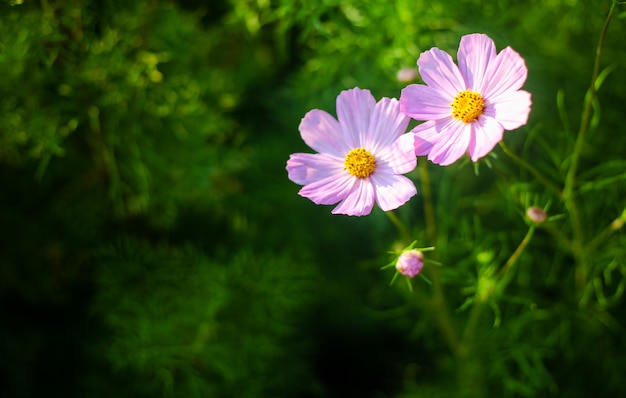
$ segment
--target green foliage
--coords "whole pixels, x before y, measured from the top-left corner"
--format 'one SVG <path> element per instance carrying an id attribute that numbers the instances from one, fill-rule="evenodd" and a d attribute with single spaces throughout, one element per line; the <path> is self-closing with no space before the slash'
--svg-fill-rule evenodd
<path id="1" fill-rule="evenodd" d="M 92 177 L 104 180 L 116 213 L 122 216 L 150 216 L 157 225 L 170 225 L 182 200 L 214 200 L 224 191 L 236 190 L 236 184 L 228 184 L 223 174 L 243 167 L 237 122 L 226 114 L 235 105 L 242 88 L 223 65 L 207 68 L 220 44 L 214 32 L 203 33 L 195 16 L 178 12 L 172 5 L 138 2 L 111 13 L 99 11 L 97 4 L 76 1 L 66 4 L 51 2 L 27 11 L 22 7 L 11 7 L 2 22 L 3 36 L 18 39 L 7 41 L 0 57 L 0 67 L 11 72 L 2 82 L 4 92 L 11 93 L 0 101 L 3 118 L 1 136 L 3 161 L 22 163 L 34 158 L 38 163 L 37 178 L 44 178 L 48 164 L 57 156 L 64 156 L 69 148 L 88 152 L 91 162 L 87 166 Z M 31 95 L 44 88 L 46 95 Z"/>
<path id="2" fill-rule="evenodd" d="M 611 1 L 552 0 L 366 1 L 315 0 L 125 1 L 112 0 L 30 1 L 0 1 L 0 243 L 0 319 L 0 383 L 3 396 L 256 397 L 274 396 L 331 397 L 502 396 L 507 397 L 624 395 L 624 292 L 626 288 L 624 170 L 623 104 L 625 99 L 624 7 L 619 4 L 606 36 L 596 82 L 591 82 L 596 48 Z M 395 78 L 400 68 L 413 68 L 420 53 L 435 46 L 453 54 L 463 33 L 486 32 L 500 49 L 510 45 L 525 58 L 530 74 L 524 88 L 533 94 L 533 107 L 527 126 L 505 134 L 505 145 L 474 166 L 468 160 L 445 168 L 428 164 L 436 222 L 437 242 L 430 242 L 424 207 L 427 202 L 421 170 L 410 173 L 421 193 L 396 212 L 420 247 L 435 245 L 435 252 L 426 252 L 428 284 L 420 280 L 389 286 L 388 253 L 407 246 L 381 211 L 360 219 L 332 216 L 328 207 L 315 205 L 297 195 L 298 187 L 286 178 L 285 163 L 290 153 L 310 151 L 298 136 L 297 124 L 310 108 L 333 112 L 338 92 L 356 86 L 371 90 L 375 97 L 398 97 L 405 84 Z M 532 224 L 524 214 L 530 205 L 545 208 L 549 216 L 544 224 Z M 590 83 L 598 90 L 585 113 Z"/>
<path id="3" fill-rule="evenodd" d="M 305 377 L 304 368 L 296 362 L 295 353 L 286 349 L 289 345 L 288 338 L 296 325 L 295 316 L 312 297 L 311 269 L 306 263 L 294 268 L 288 257 L 261 255 L 244 250 L 234 254 L 228 263 L 220 264 L 193 250 L 162 247 L 155 249 L 139 242 L 124 240 L 115 246 L 101 251 L 95 256 L 101 272 L 98 278 L 98 293 L 93 302 L 111 335 L 110 339 L 97 347 L 110 361 L 116 374 L 134 374 L 136 378 L 126 391 L 127 396 L 282 396 L 281 390 L 289 379 Z M 278 375 L 271 364 L 281 367 L 290 364 Z"/>

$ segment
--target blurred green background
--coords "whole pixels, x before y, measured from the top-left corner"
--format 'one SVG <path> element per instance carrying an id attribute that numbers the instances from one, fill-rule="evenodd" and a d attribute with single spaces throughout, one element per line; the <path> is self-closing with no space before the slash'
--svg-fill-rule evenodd
<path id="1" fill-rule="evenodd" d="M 534 96 L 529 125 L 505 135 L 506 143 L 560 186 L 572 148 L 599 36 L 611 1 L 558 0 L 358 1 L 320 0 L 91 0 L 0 0 L 0 397 L 457 397 L 458 370 L 438 331 L 402 282 L 389 286 L 393 272 L 380 270 L 397 244 L 394 227 L 379 209 L 362 219 L 330 215 L 331 207 L 316 205 L 297 195 L 298 186 L 288 181 L 285 166 L 290 153 L 312 151 L 299 139 L 298 121 L 313 107 L 335 113 L 334 99 L 340 91 L 357 86 L 371 90 L 376 97 L 398 97 L 405 84 L 395 78 L 400 68 L 413 68 L 420 53 L 436 46 L 454 54 L 462 34 L 486 32 L 500 49 L 510 45 L 525 58 L 530 72 L 525 88 Z M 582 308 L 576 299 L 571 255 L 541 230 L 521 260 L 516 280 L 479 327 L 476 355 L 485 395 L 497 397 L 568 396 L 626 396 L 624 318 L 625 237 L 618 230 L 593 256 L 593 295 Z M 506 260 L 525 234 L 524 207 L 551 201 L 550 193 L 496 148 L 489 167 L 464 163 L 445 168 L 430 165 L 440 236 L 437 246 L 447 294 L 459 325 L 468 317 L 462 306 L 481 272 L 481 261 Z M 625 87 L 624 7 L 618 9 L 608 32 L 602 66 L 611 68 L 595 106 L 595 117 L 581 161 L 579 188 L 588 238 L 594 236 L 623 211 L 626 198 L 624 113 Z M 397 212 L 419 240 L 424 238 L 422 200 L 419 194 Z M 552 200 L 551 214 L 563 213 L 563 205 Z"/>

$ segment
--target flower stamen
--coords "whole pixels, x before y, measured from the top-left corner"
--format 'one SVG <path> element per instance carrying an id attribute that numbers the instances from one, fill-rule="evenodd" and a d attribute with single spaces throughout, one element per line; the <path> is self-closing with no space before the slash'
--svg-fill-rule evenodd
<path id="1" fill-rule="evenodd" d="M 478 117 L 484 112 L 485 102 L 480 94 L 469 90 L 464 91 L 460 92 L 456 95 L 452 104 L 451 103 L 453 117 L 466 123 L 470 123 L 478 119 Z"/>
<path id="2" fill-rule="evenodd" d="M 376 162 L 374 156 L 370 152 L 363 148 L 357 148 L 352 150 L 346 155 L 344 163 L 346 170 L 352 175 L 359 178 L 365 178 L 372 174 L 376 167 Z"/>

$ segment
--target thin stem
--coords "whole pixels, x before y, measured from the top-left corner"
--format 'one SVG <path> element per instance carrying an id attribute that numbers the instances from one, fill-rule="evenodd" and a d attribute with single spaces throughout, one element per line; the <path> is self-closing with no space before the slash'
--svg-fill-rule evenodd
<path id="1" fill-rule="evenodd" d="M 484 303 L 483 299 L 480 298 L 478 292 L 475 297 L 463 335 L 462 343 L 460 346 L 460 356 L 468 357 L 471 355 L 472 343 Z M 531 240 L 536 226 L 532 225 L 529 229 L 524 238 L 520 244 L 502 268 L 496 277 L 496 280 L 500 280 L 514 265 L 517 261 Z"/>
<path id="2" fill-rule="evenodd" d="M 588 132 L 593 110 L 593 105 L 596 95 L 596 81 L 599 75 L 602 51 L 608 29 L 617 1 L 613 0 L 602 30 L 596 50 L 596 55 L 589 89 L 585 99 L 583 111 L 581 118 L 581 123 L 571 157 L 570 164 L 565 180 L 562 197 L 565 205 L 570 215 L 573 232 L 573 236 L 571 248 L 576 264 L 575 274 L 576 286 L 579 293 L 582 292 L 587 282 L 588 274 L 588 269 L 586 257 L 587 250 L 584 245 L 585 241 L 584 232 L 579 210 L 574 193 L 574 187 L 576 180 L 576 175 L 580 157 L 585 143 L 585 138 Z"/>
<path id="3" fill-rule="evenodd" d="M 512 268 L 519 258 L 531 240 L 535 230 L 535 226 L 533 224 L 529 229 L 524 238 L 520 244 L 499 272 L 496 277 L 497 280 L 501 279 L 508 271 L 508 270 Z"/>
<path id="4" fill-rule="evenodd" d="M 564 200 L 569 200 L 572 194 L 574 184 L 579 160 L 584 144 L 584 140 L 589 128 L 593 110 L 593 102 L 596 95 L 596 81 L 600 71 L 601 57 L 606 36 L 611 19 L 617 2 L 613 0 L 608 14 L 603 27 L 596 50 L 596 54 L 590 86 L 586 96 L 579 130 L 573 153 L 571 159 L 570 167 L 566 176 L 563 194 Z"/>
<path id="5" fill-rule="evenodd" d="M 522 167 L 527 170 L 545 186 L 555 194 L 559 197 L 561 197 L 562 193 L 560 189 L 554 184 L 547 179 L 544 175 L 531 165 L 516 154 L 501 140 L 499 144 L 504 152 L 508 156 Z"/>
<path id="6" fill-rule="evenodd" d="M 475 298 L 463 336 L 463 344 L 462 349 L 467 350 L 471 349 L 471 344 L 484 302 L 478 295 L 478 292 Z M 530 242 L 536 228 L 533 224 L 527 232 L 525 236 L 516 249 L 496 276 L 495 279 L 498 280 L 502 279 L 515 264 Z"/>
<path id="7" fill-rule="evenodd" d="M 424 199 L 424 212 L 426 223 L 426 229 L 428 244 L 432 246 L 436 246 L 436 228 L 435 213 L 433 204 L 433 200 L 428 169 L 428 165 L 426 161 L 419 162 L 420 170 L 420 177 L 422 184 L 422 195 Z"/>
<path id="8" fill-rule="evenodd" d="M 461 355 L 468 356 L 470 355 L 471 346 L 473 341 L 476 328 L 477 327 L 483 305 L 483 302 L 479 299 L 478 294 L 474 298 L 474 300 L 462 338 Z"/>
<path id="9" fill-rule="evenodd" d="M 451 319 L 451 315 L 444 296 L 440 281 L 438 267 L 431 267 L 430 277 L 432 282 L 434 295 L 433 295 L 431 312 L 439 328 L 443 334 L 447 343 L 451 350 L 456 356 L 460 353 L 459 349 L 460 345 L 457 331 Z"/>
<path id="10" fill-rule="evenodd" d="M 405 241 L 405 244 L 408 245 L 413 241 L 412 237 L 409 231 L 406 227 L 400 220 L 397 216 L 393 211 L 386 211 L 385 213 L 387 214 L 393 224 L 394 224 Z"/>
<path id="11" fill-rule="evenodd" d="M 453 323 L 450 311 L 444 294 L 439 267 L 428 267 L 428 273 L 432 284 L 433 292 L 431 312 L 439 328 L 442 332 L 451 350 L 457 355 L 459 354 L 459 339 L 457 331 Z M 424 200 L 424 212 L 428 244 L 436 247 L 436 220 L 427 162 L 423 161 L 419 162 L 420 178 L 422 191 L 422 195 Z"/>
<path id="12" fill-rule="evenodd" d="M 483 357 L 480 354 L 480 350 L 475 347 L 475 335 L 484 304 L 475 297 L 463 335 L 461 344 L 459 345 L 458 362 L 459 390 L 456 395 L 460 397 L 482 397 L 487 396 L 485 389 L 485 382 L 484 370 L 481 365 Z"/>
<path id="13" fill-rule="evenodd" d="M 624 224 L 626 217 L 626 209 L 624 209 L 622 215 L 613 220 L 603 231 L 598 234 L 588 243 L 587 248 L 589 252 L 593 251 L 596 247 L 603 243 L 612 233 L 622 228 Z"/>

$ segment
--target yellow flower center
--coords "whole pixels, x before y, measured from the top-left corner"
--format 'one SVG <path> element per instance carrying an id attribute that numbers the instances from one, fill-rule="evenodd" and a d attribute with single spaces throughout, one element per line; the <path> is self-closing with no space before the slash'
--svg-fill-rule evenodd
<path id="1" fill-rule="evenodd" d="M 452 104 L 451 103 L 453 117 L 466 123 L 470 123 L 478 119 L 478 118 L 483 112 L 485 106 L 485 102 L 480 94 L 469 90 L 461 91 L 456 95 Z"/>
<path id="2" fill-rule="evenodd" d="M 375 157 L 368 151 L 363 148 L 357 148 L 352 150 L 346 155 L 344 163 L 346 170 L 352 175 L 359 178 L 365 178 L 372 174 L 376 167 Z"/>

